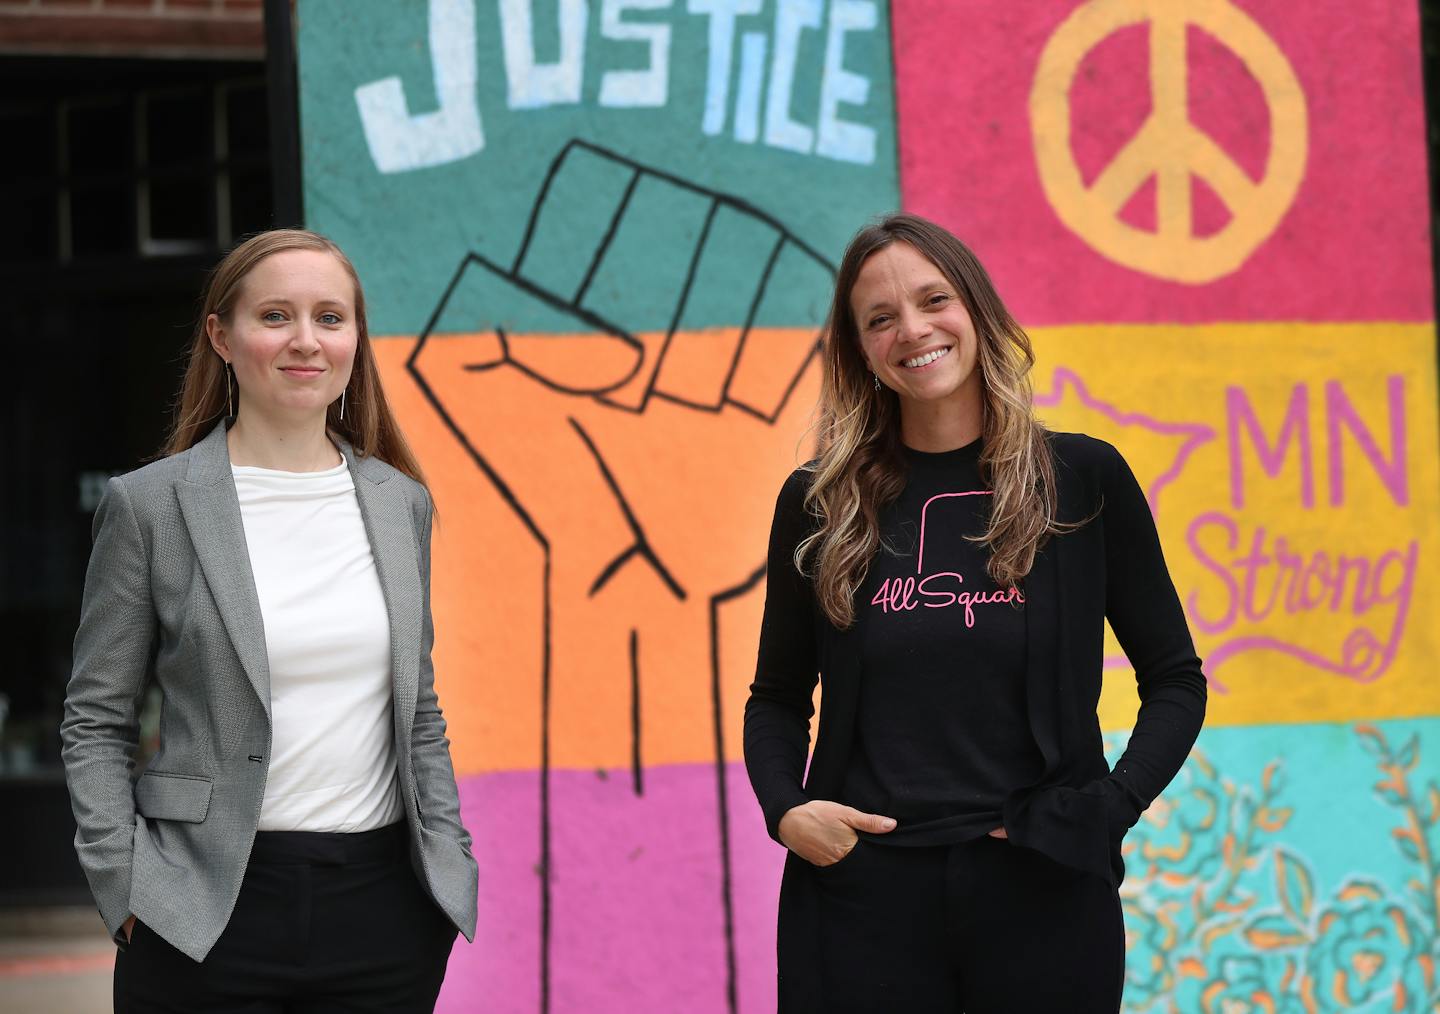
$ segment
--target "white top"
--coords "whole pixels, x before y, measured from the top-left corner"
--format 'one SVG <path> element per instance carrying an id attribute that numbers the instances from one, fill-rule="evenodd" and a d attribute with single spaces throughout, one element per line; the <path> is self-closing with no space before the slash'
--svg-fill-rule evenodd
<path id="1" fill-rule="evenodd" d="M 270 674 L 273 740 L 259 829 L 356 832 L 398 822 L 403 812 L 398 790 L 392 716 L 392 670 L 389 622 L 382 591 L 349 468 L 343 463 L 323 472 L 298 473 L 248 466 L 232 466 L 263 623 Z"/>

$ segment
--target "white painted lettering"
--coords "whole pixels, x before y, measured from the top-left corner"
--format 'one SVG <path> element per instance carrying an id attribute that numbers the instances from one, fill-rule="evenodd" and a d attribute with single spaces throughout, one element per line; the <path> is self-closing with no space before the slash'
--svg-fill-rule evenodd
<path id="1" fill-rule="evenodd" d="M 661 109 L 669 104 L 677 0 L 520 0 L 496 0 L 500 26 L 499 39 L 478 40 L 475 0 L 428 0 L 428 38 L 437 110 L 413 112 L 400 76 L 393 75 L 357 87 L 355 100 L 372 160 L 381 173 L 403 172 L 454 162 L 481 151 L 485 145 L 478 98 L 479 43 L 486 43 L 487 68 L 497 43 L 504 63 L 509 109 L 524 110 L 580 104 L 588 95 L 598 108 Z M 857 33 L 874 33 L 880 22 L 879 3 L 867 0 L 774 0 L 773 19 L 765 0 L 685 0 L 687 13 L 707 17 L 708 50 L 702 132 L 717 137 L 730 125 L 735 141 L 859 164 L 874 164 L 878 141 L 876 128 L 841 116 L 844 107 L 865 107 L 871 95 L 871 79 L 845 67 L 846 44 L 855 50 Z M 558 56 L 553 62 L 536 59 L 535 5 L 554 3 Z M 593 29 L 607 42 L 625 44 L 614 64 L 586 67 L 586 40 Z M 1385 465 L 1366 429 L 1350 424 L 1361 448 L 1378 467 Z M 801 63 L 801 53 L 820 50 L 821 42 L 807 49 L 804 32 L 823 30 L 823 61 Z M 751 30 L 740 19 L 765 17 L 769 28 Z M 645 63 L 637 67 L 638 43 L 646 48 Z M 626 20 L 637 12 L 649 13 L 649 20 Z M 599 25 L 589 24 L 592 9 L 598 11 Z M 799 120 L 794 115 L 798 96 L 803 107 Z M 818 90 L 818 110 L 808 99 Z"/>
<path id="2" fill-rule="evenodd" d="M 532 0 L 499 0 L 503 55 L 508 87 L 508 106 L 513 109 L 532 109 L 564 104 L 578 104 L 581 98 L 586 30 L 589 16 L 587 0 L 556 0 L 559 31 L 559 58 L 555 63 L 543 64 L 536 62 L 534 44 Z"/>
<path id="3" fill-rule="evenodd" d="M 747 32 L 742 36 L 740 74 L 736 98 L 734 135 L 736 140 L 746 143 L 753 143 L 759 138 L 761 96 L 763 87 L 767 42 L 766 36 L 759 32 Z"/>
<path id="4" fill-rule="evenodd" d="M 872 127 L 841 120 L 838 115 L 838 104 L 864 105 L 868 98 L 870 80 L 843 68 L 844 38 L 847 33 L 873 30 L 877 23 L 877 10 L 872 0 L 834 0 L 830 15 L 820 96 L 820 107 L 815 148 L 816 154 L 842 161 L 871 165 L 875 160 L 876 134 Z"/>
<path id="5" fill-rule="evenodd" d="M 608 70 L 602 77 L 599 99 L 600 106 L 624 108 L 649 108 L 666 106 L 668 98 L 669 57 L 672 29 L 668 24 L 627 24 L 621 20 L 625 10 L 662 10 L 670 8 L 673 0 L 603 0 L 601 30 L 603 38 L 619 41 L 636 41 L 648 43 L 649 55 L 646 68 L 641 70 Z"/>
<path id="6" fill-rule="evenodd" d="M 759 14 L 763 0 L 688 0 L 687 10 L 690 14 L 709 14 L 707 84 L 702 130 L 707 135 L 717 135 L 724 130 L 729 96 L 729 86 L 734 44 L 735 21 L 738 16 Z"/>
<path id="7" fill-rule="evenodd" d="M 765 117 L 765 144 L 806 154 L 811 152 L 814 142 L 814 130 L 791 119 L 790 112 L 801 36 L 805 28 L 817 29 L 822 25 L 822 0 L 778 0 L 774 33 L 774 46 Z"/>
<path id="8" fill-rule="evenodd" d="M 430 113 L 411 114 L 400 77 L 391 76 L 355 88 L 355 99 L 371 158 L 379 172 L 387 174 L 441 165 L 462 159 L 484 149 L 484 138 L 477 100 L 477 46 L 473 0 L 431 0 L 429 8 L 429 40 L 434 86 L 440 109 Z"/>

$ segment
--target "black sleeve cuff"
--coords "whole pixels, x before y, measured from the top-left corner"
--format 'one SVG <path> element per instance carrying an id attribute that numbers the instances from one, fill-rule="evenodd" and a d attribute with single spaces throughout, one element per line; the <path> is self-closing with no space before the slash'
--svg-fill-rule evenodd
<path id="1" fill-rule="evenodd" d="M 778 843 L 783 845 L 778 832 L 778 825 L 785 814 L 791 809 L 810 801 L 804 792 L 797 788 L 781 793 L 766 801 L 763 807 L 767 830 L 771 838 Z"/>
<path id="2" fill-rule="evenodd" d="M 1118 847 L 1125 834 L 1139 818 L 1142 809 L 1123 785 L 1112 776 L 1097 780 L 1082 787 L 1048 786 L 1024 790 L 1011 796 L 1004 806 L 1003 819 L 1008 837 L 1013 844 L 1034 849 L 1061 864 L 1102 878 L 1118 886 L 1125 872 Z"/>

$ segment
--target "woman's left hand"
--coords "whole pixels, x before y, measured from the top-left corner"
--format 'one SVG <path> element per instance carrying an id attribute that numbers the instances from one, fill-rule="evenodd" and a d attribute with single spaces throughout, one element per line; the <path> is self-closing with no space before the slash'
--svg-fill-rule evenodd
<path id="1" fill-rule="evenodd" d="M 986 833 L 990 836 L 1000 839 L 1008 839 L 1008 835 L 1004 827 L 1001 826 Z"/>

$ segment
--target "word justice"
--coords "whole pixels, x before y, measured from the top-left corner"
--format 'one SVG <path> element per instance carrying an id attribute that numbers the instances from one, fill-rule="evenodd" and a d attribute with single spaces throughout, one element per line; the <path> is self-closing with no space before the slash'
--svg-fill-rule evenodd
<path id="1" fill-rule="evenodd" d="M 875 0 L 773 0 L 769 31 L 740 31 L 739 19 L 760 17 L 767 0 L 684 0 L 686 18 L 706 18 L 707 56 L 703 107 L 696 109 L 704 135 L 721 135 L 730 121 L 734 140 L 866 166 L 876 161 L 876 129 L 841 117 L 842 107 L 861 108 L 869 100 L 870 79 L 845 67 L 847 40 L 883 50 Z M 496 0 L 508 109 L 531 110 L 580 105 L 586 94 L 586 47 L 593 7 L 598 7 L 600 40 L 643 53 L 644 66 L 634 69 L 609 68 L 598 71 L 598 92 L 591 92 L 600 107 L 617 109 L 660 108 L 670 104 L 672 22 L 680 0 L 543 0 L 557 9 L 558 59 L 542 62 L 536 55 L 534 0 Z M 382 174 L 409 171 L 458 161 L 484 150 L 485 141 L 479 98 L 482 67 L 488 73 L 493 62 L 482 60 L 474 0 L 430 0 L 428 11 L 430 56 L 438 110 L 414 112 L 400 76 L 390 76 L 358 86 L 354 97 L 373 162 Z M 798 95 L 818 95 L 816 106 L 797 115 L 793 107 Z M 811 36 L 824 52 L 817 68 L 801 57 L 814 49 Z M 659 12 L 669 13 L 671 21 L 654 19 Z M 638 12 L 651 19 L 626 18 Z"/>

